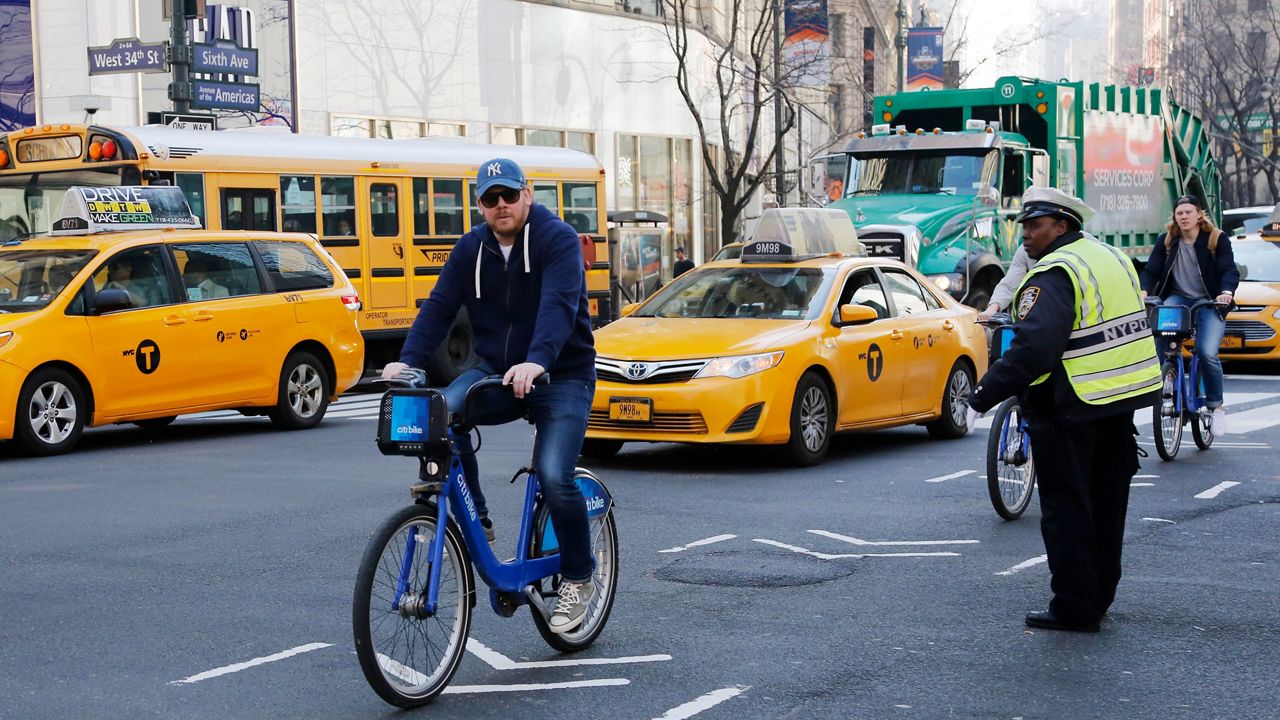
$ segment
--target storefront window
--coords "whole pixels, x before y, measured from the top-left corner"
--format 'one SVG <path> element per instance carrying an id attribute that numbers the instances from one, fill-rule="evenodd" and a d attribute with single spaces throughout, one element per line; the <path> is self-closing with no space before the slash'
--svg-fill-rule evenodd
<path id="1" fill-rule="evenodd" d="M 618 148 L 616 155 L 615 182 L 616 187 L 615 202 L 615 207 L 620 210 L 635 210 L 635 174 L 636 140 L 634 136 L 626 135 L 619 135 L 617 141 Z"/>
<path id="2" fill-rule="evenodd" d="M 565 147 L 581 151 L 590 154 L 594 154 L 594 134 L 585 132 L 565 131 Z"/>
<path id="3" fill-rule="evenodd" d="M 722 240 L 720 236 L 720 199 L 714 188 L 710 178 L 712 172 L 717 170 L 708 168 L 702 172 L 702 206 L 703 242 L 704 258 L 711 258 L 719 250 Z M 716 146 L 710 146 L 709 150 L 714 168 L 722 168 L 722 150 Z"/>
<path id="4" fill-rule="evenodd" d="M 518 133 L 516 128 L 495 126 L 491 130 L 491 142 L 494 144 L 505 144 L 514 145 L 519 144 L 518 139 Z"/>
<path id="5" fill-rule="evenodd" d="M 637 185 L 639 189 L 638 209 L 666 214 L 670 213 L 671 163 L 670 142 L 668 138 L 656 137 L 640 137 L 639 142 L 640 176 Z"/>
<path id="6" fill-rule="evenodd" d="M 561 147 L 562 143 L 562 132 L 555 130 L 533 129 L 528 129 L 524 131 L 524 144 L 532 146 Z"/>
<path id="7" fill-rule="evenodd" d="M 690 153 L 692 143 L 687 139 L 674 139 L 672 143 L 672 197 L 670 223 L 676 245 L 689 248 L 692 240 L 692 188 L 692 173 Z"/>
<path id="8" fill-rule="evenodd" d="M 413 121 L 379 120 L 376 125 L 377 133 L 376 137 L 386 139 L 409 138 L 423 137 L 423 123 Z"/>
<path id="9" fill-rule="evenodd" d="M 335 116 L 331 118 L 331 135 L 343 137 L 371 137 L 372 129 L 372 119 Z"/>

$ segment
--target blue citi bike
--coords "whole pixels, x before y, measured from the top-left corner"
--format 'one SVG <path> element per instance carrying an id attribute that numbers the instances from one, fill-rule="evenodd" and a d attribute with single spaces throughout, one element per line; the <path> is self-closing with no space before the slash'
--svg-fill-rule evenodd
<path id="1" fill-rule="evenodd" d="M 1010 397 L 994 409 L 987 443 L 986 462 L 988 493 L 994 509 L 1004 520 L 1014 520 L 1021 516 L 1029 506 L 1035 487 L 1036 475 L 1026 420 L 1017 397 Z M 981 323 L 993 329 L 988 361 L 993 364 L 1007 350 L 1015 332 L 1009 314 L 999 313 Z"/>
<path id="2" fill-rule="evenodd" d="M 353 601 L 353 627 L 356 653 L 365 678 L 383 701 L 406 709 L 429 703 L 444 690 L 456 672 L 465 653 L 476 594 L 473 568 L 490 588 L 490 605 L 499 616 L 512 617 L 521 606 L 528 606 L 537 631 L 551 647 L 565 653 L 588 648 L 604 629 L 613 605 L 618 577 L 618 545 L 612 498 L 602 482 L 586 469 L 576 468 L 574 480 L 585 496 L 596 568 L 592 578 L 594 593 L 581 624 L 569 633 L 555 634 L 548 625 L 560 581 L 558 544 L 535 470 L 522 467 L 511 480 L 527 476 L 520 527 L 514 559 L 498 561 L 480 523 L 457 451 L 455 433 L 471 426 L 480 392 L 507 391 L 500 375 L 482 379 L 468 390 L 463 412 L 449 416 L 442 393 L 425 387 L 426 375 L 412 368 L 395 379 L 381 401 L 377 440 L 382 453 L 416 457 L 420 464 L 419 480 L 410 487 L 413 503 L 390 516 L 371 537 L 359 566 Z"/>
<path id="3" fill-rule="evenodd" d="M 1186 341 L 1195 339 L 1196 327 L 1192 319 L 1200 308 L 1211 306 L 1221 310 L 1227 306 L 1212 300 L 1199 300 L 1189 307 L 1178 305 L 1162 305 L 1152 297 L 1146 301 L 1153 319 L 1151 326 L 1157 342 L 1166 355 L 1162 368 L 1162 384 L 1160 396 L 1153 407 L 1153 431 L 1156 449 L 1160 457 L 1166 461 L 1174 460 L 1180 450 L 1185 425 L 1190 424 L 1195 445 L 1202 450 L 1210 449 L 1214 439 L 1211 410 L 1205 406 L 1204 384 L 1198 357 L 1193 352 L 1189 361 L 1184 361 L 1182 349 Z"/>

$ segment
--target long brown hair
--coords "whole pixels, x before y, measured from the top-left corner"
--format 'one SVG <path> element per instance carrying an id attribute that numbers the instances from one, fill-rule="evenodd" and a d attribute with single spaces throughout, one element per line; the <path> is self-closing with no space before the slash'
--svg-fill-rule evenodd
<path id="1" fill-rule="evenodd" d="M 1181 234 L 1181 229 L 1177 223 L 1176 218 L 1176 205 L 1169 221 L 1166 226 L 1165 246 L 1168 250 L 1172 245 L 1172 239 Z M 1202 232 L 1211 233 L 1217 228 L 1207 214 L 1203 209 L 1196 206 L 1200 212 L 1199 229 Z"/>

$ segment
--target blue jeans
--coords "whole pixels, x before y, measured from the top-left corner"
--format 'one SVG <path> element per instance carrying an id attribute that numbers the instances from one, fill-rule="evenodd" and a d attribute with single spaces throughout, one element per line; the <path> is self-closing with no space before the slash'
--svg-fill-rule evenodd
<path id="1" fill-rule="evenodd" d="M 575 583 L 588 582 L 594 570 L 594 560 L 591 554 L 589 526 L 585 499 L 572 478 L 580 454 L 594 392 L 594 383 L 581 380 L 554 380 L 550 384 L 536 386 L 523 400 L 517 400 L 506 387 L 482 393 L 477 400 L 477 416 L 470 419 L 473 425 L 498 425 L 521 419 L 527 410 L 532 416 L 537 431 L 533 456 L 533 465 L 560 544 L 561 574 L 564 579 Z M 480 487 L 478 465 L 469 432 L 458 432 L 457 440 L 461 463 L 480 518 L 488 517 L 487 505 Z M 481 366 L 464 372 L 443 391 L 449 412 L 462 412 L 467 389 L 477 381 L 493 373 L 489 367 Z"/>
<path id="2" fill-rule="evenodd" d="M 1200 371 L 1204 386 L 1206 407 L 1214 409 L 1223 405 L 1224 382 L 1222 366 L 1218 356 L 1219 349 L 1225 330 L 1225 320 L 1214 306 L 1204 306 L 1196 311 L 1192 320 L 1196 329 L 1195 353 L 1199 360 Z M 1195 302 L 1178 295 L 1171 295 L 1163 300 L 1163 305 L 1181 305 L 1188 308 Z M 1161 344 L 1157 343 L 1163 361 L 1167 354 Z"/>

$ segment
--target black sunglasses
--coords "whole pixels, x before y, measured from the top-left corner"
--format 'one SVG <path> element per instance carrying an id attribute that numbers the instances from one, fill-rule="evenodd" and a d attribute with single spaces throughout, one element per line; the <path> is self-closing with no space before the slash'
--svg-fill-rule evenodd
<path id="1" fill-rule="evenodd" d="M 514 205 L 520 197 L 522 190 L 513 188 L 506 188 L 499 191 L 485 193 L 479 199 L 480 204 L 487 209 L 492 209 L 497 207 L 499 198 L 508 205 Z"/>

